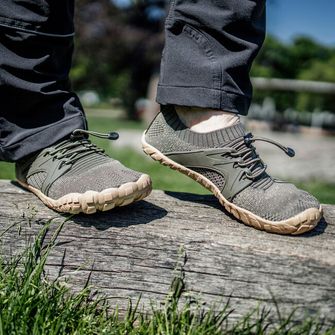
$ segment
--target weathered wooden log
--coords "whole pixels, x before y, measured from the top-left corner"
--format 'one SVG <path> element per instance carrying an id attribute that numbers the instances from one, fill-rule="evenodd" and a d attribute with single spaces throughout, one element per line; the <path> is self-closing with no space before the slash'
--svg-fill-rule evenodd
<path id="1" fill-rule="evenodd" d="M 326 82 L 305 80 L 285 79 L 281 78 L 272 78 L 256 77 L 252 77 L 251 80 L 254 87 L 259 90 L 271 90 L 297 92 L 307 92 L 321 94 L 335 94 L 335 84 L 330 82 Z"/>
<path id="2" fill-rule="evenodd" d="M 142 295 L 141 303 L 145 311 L 150 309 L 150 302 L 163 300 L 175 275 L 174 270 L 179 258 L 179 250 L 182 245 L 188 258 L 184 266 L 186 290 L 196 295 L 208 305 L 224 301 L 230 296 L 231 307 L 235 309 L 233 317 L 237 317 L 248 312 L 259 303 L 274 309 L 273 296 L 283 312 L 298 308 L 297 315 L 301 317 L 305 313 L 318 314 L 332 324 L 335 320 L 335 206 L 324 205 L 324 217 L 315 230 L 302 236 L 291 237 L 270 234 L 247 227 L 230 217 L 212 196 L 155 191 L 146 200 L 108 212 L 89 216 L 80 215 L 72 217 L 64 226 L 58 238 L 58 242 L 48 258 L 47 271 L 53 279 L 60 273 L 66 277 L 73 289 L 81 289 L 91 272 L 91 284 L 101 292 L 115 298 L 110 302 L 124 310 L 128 304 L 127 297 L 135 299 Z M 0 181 L 0 231 L 5 232 L 1 237 L 1 253 L 7 256 L 18 253 L 40 229 L 42 224 L 53 218 L 55 227 L 66 218 L 48 209 L 34 196 L 9 181 Z"/>

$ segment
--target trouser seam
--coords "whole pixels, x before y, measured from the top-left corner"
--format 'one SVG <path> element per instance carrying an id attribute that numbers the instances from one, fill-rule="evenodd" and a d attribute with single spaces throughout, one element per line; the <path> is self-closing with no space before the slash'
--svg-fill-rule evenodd
<path id="1" fill-rule="evenodd" d="M 171 0 L 169 12 L 167 17 L 165 21 L 165 28 L 167 28 L 171 27 L 172 23 L 174 10 L 175 8 L 176 0 Z"/>
<path id="2" fill-rule="evenodd" d="M 219 63 L 217 62 L 216 57 L 213 51 L 210 40 L 205 36 L 203 32 L 200 31 L 192 26 L 188 24 L 185 24 L 185 26 L 184 30 L 188 35 L 190 37 L 198 44 L 198 46 L 202 48 L 206 55 L 209 60 L 213 66 L 211 70 L 212 76 L 212 84 L 214 89 L 217 89 L 221 87 L 222 78 L 221 77 L 221 67 Z"/>
<path id="3" fill-rule="evenodd" d="M 41 26 L 37 25 L 34 25 L 31 23 L 24 21 L 19 21 L 14 19 L 10 19 L 5 17 L 0 16 L 0 26 L 10 29 L 18 30 L 29 33 L 33 33 L 37 35 L 39 35 L 51 37 L 56 37 L 65 38 L 72 37 L 76 34 L 73 32 L 66 34 L 62 34 L 48 33 L 41 31 L 36 30 Z"/>

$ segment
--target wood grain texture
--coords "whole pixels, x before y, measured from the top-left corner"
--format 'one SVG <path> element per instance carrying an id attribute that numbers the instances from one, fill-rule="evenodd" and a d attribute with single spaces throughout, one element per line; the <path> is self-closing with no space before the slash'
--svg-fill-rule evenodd
<path id="1" fill-rule="evenodd" d="M 174 269 L 180 258 L 179 250 L 182 246 L 188 258 L 184 267 L 185 272 L 186 290 L 197 297 L 209 306 L 214 303 L 226 302 L 229 296 L 235 319 L 260 304 L 274 309 L 273 296 L 284 312 L 298 307 L 297 316 L 303 317 L 306 312 L 320 315 L 331 323 L 335 322 L 335 206 L 324 205 L 324 218 L 314 231 L 297 237 L 268 234 L 243 225 L 228 215 L 213 196 L 155 191 L 146 200 L 108 212 L 90 216 L 80 215 L 72 217 L 65 225 L 58 238 L 58 242 L 47 261 L 47 274 L 53 279 L 60 273 L 74 290 L 82 288 L 91 272 L 91 284 L 101 292 L 112 297 L 111 305 L 119 304 L 121 311 L 128 305 L 127 297 L 135 299 L 142 295 L 142 308 L 150 311 L 150 301 L 159 302 L 163 300 L 175 275 Z M 0 181 L 0 231 L 5 232 L 1 238 L 1 253 L 7 257 L 21 251 L 34 237 L 45 223 L 52 219 L 53 223 L 48 237 L 66 217 L 49 210 L 34 196 L 9 181 Z"/>

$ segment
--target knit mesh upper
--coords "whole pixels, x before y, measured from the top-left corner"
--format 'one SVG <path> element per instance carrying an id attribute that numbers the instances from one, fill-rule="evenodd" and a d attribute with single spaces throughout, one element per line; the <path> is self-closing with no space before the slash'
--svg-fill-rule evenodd
<path id="1" fill-rule="evenodd" d="M 196 133 L 192 131 L 184 125 L 182 123 L 175 112 L 174 112 L 169 105 L 166 112 L 158 114 L 157 116 L 148 129 L 146 135 L 147 142 L 160 150 L 161 152 L 166 153 L 178 151 L 189 151 L 198 149 L 213 148 L 217 147 L 218 148 L 223 147 L 233 140 L 244 135 L 245 134 L 245 130 L 242 124 L 238 124 L 229 128 L 222 129 L 207 133 Z"/>
<path id="2" fill-rule="evenodd" d="M 298 189 L 292 184 L 288 183 L 274 182 L 268 189 L 256 188 L 250 186 L 238 194 L 236 196 L 233 200 L 234 204 L 258 215 L 267 220 L 276 221 L 285 220 L 298 214 L 309 208 L 319 208 L 319 203 L 313 196 L 306 192 Z"/>
<path id="3" fill-rule="evenodd" d="M 141 174 L 125 167 L 119 162 L 115 160 L 101 165 L 97 165 L 78 174 L 66 174 L 54 182 L 49 191 L 49 196 L 56 199 L 65 194 L 72 193 L 83 193 L 89 190 L 100 192 L 108 188 L 116 188 L 127 182 L 135 182 L 140 178 Z"/>
<path id="4" fill-rule="evenodd" d="M 142 174 L 125 167 L 119 162 L 109 157 L 101 150 L 91 144 L 88 140 L 74 141 L 67 140 L 45 149 L 36 155 L 22 160 L 16 164 L 16 173 L 18 179 L 40 190 L 49 197 L 56 199 L 70 193 L 83 193 L 89 190 L 99 192 L 109 188 L 117 188 L 126 183 L 137 181 Z"/>

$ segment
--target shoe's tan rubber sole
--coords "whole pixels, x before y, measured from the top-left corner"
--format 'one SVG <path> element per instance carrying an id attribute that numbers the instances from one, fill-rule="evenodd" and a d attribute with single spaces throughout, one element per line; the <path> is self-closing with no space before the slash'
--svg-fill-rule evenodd
<path id="1" fill-rule="evenodd" d="M 319 209 L 313 208 L 308 209 L 289 219 L 280 221 L 269 221 L 258 216 L 249 211 L 235 205 L 223 197 L 219 189 L 211 181 L 200 174 L 181 165 L 168 158 L 158 150 L 145 141 L 145 132 L 142 137 L 142 143 L 143 151 L 152 158 L 162 164 L 180 172 L 190 177 L 212 192 L 218 199 L 228 212 L 248 226 L 251 226 L 257 229 L 272 233 L 297 235 L 312 230 L 318 223 L 322 216 L 322 210 L 321 205 Z"/>
<path id="2" fill-rule="evenodd" d="M 117 188 L 109 188 L 99 192 L 89 190 L 84 193 L 73 193 L 67 194 L 58 199 L 53 199 L 45 195 L 39 190 L 18 180 L 19 183 L 25 188 L 32 192 L 38 197 L 40 198 L 43 203 L 52 209 L 59 212 L 74 214 L 77 214 L 82 212 L 86 214 L 92 214 L 98 211 L 106 211 L 114 208 L 115 207 L 124 206 L 139 200 L 141 200 L 150 194 L 152 189 L 150 176 L 144 174 L 135 182 L 126 183 Z"/>

